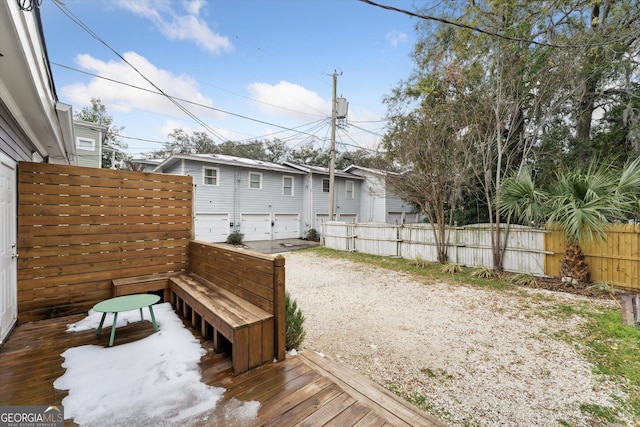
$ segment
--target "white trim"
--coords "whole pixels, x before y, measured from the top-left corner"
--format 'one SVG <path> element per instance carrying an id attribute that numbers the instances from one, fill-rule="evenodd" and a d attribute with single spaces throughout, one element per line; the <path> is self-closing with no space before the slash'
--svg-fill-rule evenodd
<path id="1" fill-rule="evenodd" d="M 295 191 L 294 189 L 295 185 L 295 181 L 293 176 L 284 175 L 282 178 L 282 195 L 286 197 L 294 197 L 295 195 Z M 291 183 L 290 190 L 291 188 L 291 194 L 286 194 L 284 189 L 289 188 L 285 186 L 285 181 L 286 179 L 290 179 Z"/>
<path id="2" fill-rule="evenodd" d="M 87 151 L 95 151 L 96 143 L 95 139 L 84 137 L 76 137 L 76 149 Z M 87 145 L 82 145 L 85 144 Z"/>
<path id="3" fill-rule="evenodd" d="M 219 185 L 220 177 L 220 173 L 219 168 L 215 167 L 203 166 L 202 169 L 202 182 L 204 186 L 213 186 L 218 187 Z M 215 172 L 215 184 L 207 183 L 206 180 L 207 177 L 206 172 L 208 170 L 214 170 Z"/>
<path id="4" fill-rule="evenodd" d="M 258 172 L 249 171 L 248 174 L 248 188 L 251 190 L 262 190 L 262 173 Z M 259 178 L 259 187 L 257 188 L 252 187 L 252 178 L 251 180 L 252 175 L 257 175 Z"/>
<path id="5" fill-rule="evenodd" d="M 322 189 L 322 193 L 330 193 L 330 178 L 322 178 L 321 184 Z M 328 182 L 327 191 L 324 190 L 324 183 L 325 181 Z"/>
<path id="6" fill-rule="evenodd" d="M 351 200 L 355 199 L 355 181 L 350 180 L 346 180 L 345 183 L 345 198 Z M 349 187 L 351 187 L 351 195 L 349 195 Z"/>

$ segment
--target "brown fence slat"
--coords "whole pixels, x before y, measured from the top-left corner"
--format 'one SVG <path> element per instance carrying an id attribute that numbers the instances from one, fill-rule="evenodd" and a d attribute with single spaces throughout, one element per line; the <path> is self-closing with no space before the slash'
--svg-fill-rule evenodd
<path id="1" fill-rule="evenodd" d="M 591 273 L 591 281 L 596 282 L 605 282 L 610 285 L 633 291 L 640 291 L 640 256 L 639 252 L 640 242 L 640 225 L 626 224 L 612 224 L 606 232 L 606 241 L 595 240 L 584 242 L 581 246 Z M 545 248 L 548 252 L 545 257 L 545 274 L 559 278 L 561 262 L 564 256 L 564 234 L 558 230 L 553 230 L 553 232 L 545 234 Z"/>
<path id="2" fill-rule="evenodd" d="M 112 296 L 112 279 L 151 274 L 184 271 L 188 268 L 188 247 L 192 234 L 192 177 L 182 176 L 21 162 L 19 166 L 18 189 L 18 250 L 20 254 L 18 265 L 18 313 L 20 322 L 38 320 L 44 318 L 81 312 L 103 299 Z"/>

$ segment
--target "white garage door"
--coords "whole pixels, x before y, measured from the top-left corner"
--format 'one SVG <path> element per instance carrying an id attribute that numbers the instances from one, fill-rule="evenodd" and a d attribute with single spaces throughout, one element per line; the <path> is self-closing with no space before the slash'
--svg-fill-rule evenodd
<path id="1" fill-rule="evenodd" d="M 342 212 L 339 216 L 339 221 L 341 221 L 349 223 L 356 223 L 357 221 L 357 214 L 342 214 Z"/>
<path id="2" fill-rule="evenodd" d="M 390 224 L 403 224 L 403 213 L 401 212 L 388 212 L 387 215 L 387 220 L 386 222 Z"/>
<path id="3" fill-rule="evenodd" d="M 240 232 L 244 234 L 244 241 L 248 241 L 271 240 L 271 216 L 269 213 L 263 214 L 258 214 L 254 213 L 248 214 L 243 213 L 241 216 L 241 223 Z"/>
<path id="4" fill-rule="evenodd" d="M 274 235 L 273 239 L 294 239 L 300 237 L 300 229 L 299 214 L 274 214 L 274 226 L 273 231 Z"/>
<path id="5" fill-rule="evenodd" d="M 197 213 L 195 217 L 195 234 L 196 240 L 200 240 L 208 242 L 224 242 L 230 233 L 229 214 L 227 213 Z"/>

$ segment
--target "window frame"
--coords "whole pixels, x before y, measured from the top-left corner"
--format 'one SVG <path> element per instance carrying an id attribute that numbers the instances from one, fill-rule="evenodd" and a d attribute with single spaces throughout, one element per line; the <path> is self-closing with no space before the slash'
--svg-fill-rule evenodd
<path id="1" fill-rule="evenodd" d="M 76 137 L 76 149 L 78 149 L 86 151 L 95 151 L 96 149 L 96 140 L 91 138 L 85 137 Z M 90 147 L 81 146 L 81 143 L 89 143 Z"/>
<path id="2" fill-rule="evenodd" d="M 219 169 L 220 168 L 216 167 L 203 166 L 202 171 L 203 169 L 203 185 L 208 186 L 215 186 L 215 187 L 219 186 Z M 207 183 L 207 178 L 213 178 L 207 176 L 207 170 L 210 170 L 215 171 L 215 184 Z"/>
<path id="3" fill-rule="evenodd" d="M 330 193 L 330 178 L 322 178 L 321 184 L 323 193 Z M 327 182 L 327 189 L 325 192 L 325 182 Z"/>
<path id="4" fill-rule="evenodd" d="M 248 189 L 253 190 L 262 190 L 262 173 L 258 172 L 250 172 L 252 171 L 248 172 Z M 256 182 L 252 180 L 252 175 L 258 176 L 258 188 L 252 187 L 252 182 Z"/>
<path id="5" fill-rule="evenodd" d="M 345 198 L 351 200 L 355 199 L 355 181 L 350 180 L 346 180 L 348 181 L 345 181 Z M 350 191 L 349 189 L 350 186 Z M 348 193 L 350 192 L 351 194 Z"/>
<path id="6" fill-rule="evenodd" d="M 282 195 L 286 197 L 294 197 L 294 176 L 284 175 L 282 178 Z M 286 180 L 290 180 L 291 185 L 288 188 L 285 184 Z M 285 189 L 290 188 L 290 194 L 286 194 L 286 193 Z"/>

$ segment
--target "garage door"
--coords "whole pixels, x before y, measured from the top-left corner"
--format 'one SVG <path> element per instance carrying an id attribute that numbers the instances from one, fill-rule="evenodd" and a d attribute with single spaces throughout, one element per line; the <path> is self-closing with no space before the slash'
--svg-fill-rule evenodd
<path id="1" fill-rule="evenodd" d="M 227 213 L 197 213 L 195 217 L 195 235 L 196 239 L 208 242 L 224 242 L 230 233 L 229 214 Z"/>
<path id="2" fill-rule="evenodd" d="M 388 212 L 387 215 L 387 220 L 386 222 L 390 224 L 403 224 L 403 213 L 401 212 Z"/>
<path id="3" fill-rule="evenodd" d="M 344 213 L 346 214 L 340 214 L 339 217 L 339 221 L 341 221 L 349 223 L 356 223 L 357 221 L 357 214 L 348 214 Z"/>
<path id="4" fill-rule="evenodd" d="M 244 241 L 248 241 L 271 240 L 271 214 L 254 214 L 256 213 L 246 214 L 242 213 L 241 216 L 241 225 L 240 232 L 244 234 Z"/>
<path id="5" fill-rule="evenodd" d="M 300 237 L 300 229 L 299 214 L 274 214 L 274 226 L 273 230 L 274 234 L 274 239 L 294 239 Z"/>

